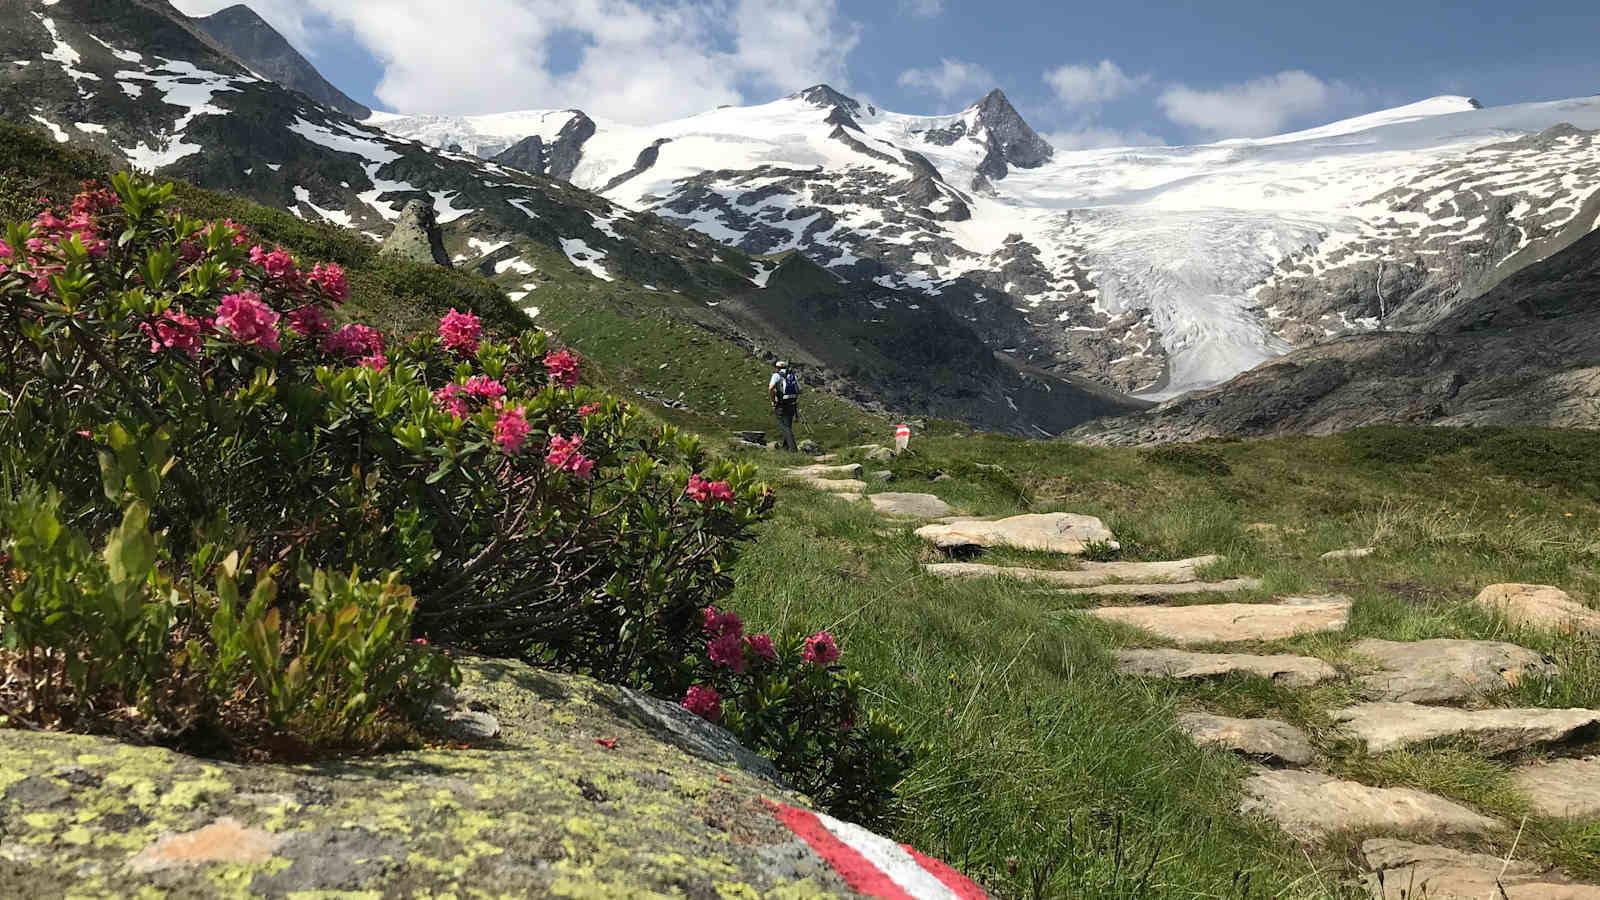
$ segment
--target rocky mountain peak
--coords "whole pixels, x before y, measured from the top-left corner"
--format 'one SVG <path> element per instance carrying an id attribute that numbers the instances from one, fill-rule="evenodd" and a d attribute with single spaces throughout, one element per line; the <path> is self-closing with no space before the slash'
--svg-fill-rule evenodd
<path id="1" fill-rule="evenodd" d="M 1002 166 L 998 174 L 987 172 L 992 178 L 1004 178 L 1003 164 L 1009 164 L 1024 168 L 1035 168 L 1050 160 L 1053 155 L 1053 148 L 1029 126 L 1000 89 L 994 89 L 975 105 L 976 117 L 976 129 L 987 132 L 992 156 L 998 153 L 998 161 Z"/>
<path id="2" fill-rule="evenodd" d="M 293 90 L 357 119 L 365 119 L 372 111 L 346 95 L 326 80 L 306 58 L 301 54 L 277 31 L 248 6 L 236 3 L 209 16 L 190 18 L 191 24 L 257 73 L 288 89 Z"/>
<path id="3" fill-rule="evenodd" d="M 826 84 L 818 84 L 790 96 L 800 99 L 819 107 L 841 110 L 846 114 L 852 116 L 860 112 L 862 105 L 859 101 L 845 95 Z"/>

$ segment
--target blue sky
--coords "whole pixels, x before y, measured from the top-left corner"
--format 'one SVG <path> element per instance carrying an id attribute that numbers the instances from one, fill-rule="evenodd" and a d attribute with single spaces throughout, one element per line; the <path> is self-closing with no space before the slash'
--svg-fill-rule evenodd
<path id="1" fill-rule="evenodd" d="M 1600 93 L 1600 2 L 1534 0 L 1530 3 L 1344 0 L 1307 5 L 1241 0 L 1085 4 L 1027 0 L 438 0 L 250 0 L 250 5 L 287 35 L 336 85 L 368 105 L 407 112 L 477 113 L 516 108 L 577 106 L 598 117 L 643 122 L 687 115 L 723 103 L 763 102 L 823 80 L 894 111 L 914 113 L 956 112 L 993 87 L 1002 87 L 1035 127 L 1066 147 L 1131 142 L 1185 143 L 1279 132 L 1442 94 L 1467 94 L 1493 105 Z M 178 0 L 192 15 L 220 8 L 222 0 Z"/>

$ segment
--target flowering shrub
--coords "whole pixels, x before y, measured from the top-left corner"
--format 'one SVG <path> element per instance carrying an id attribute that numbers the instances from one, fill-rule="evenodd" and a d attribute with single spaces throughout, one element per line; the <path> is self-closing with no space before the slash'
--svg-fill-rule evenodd
<path id="1" fill-rule="evenodd" d="M 746 635 L 739 615 L 707 606 L 701 615 L 704 650 L 697 669 L 698 680 L 684 692 L 681 704 L 691 712 L 725 726 L 751 748 L 774 760 L 794 786 L 831 810 L 858 821 L 871 822 L 881 817 L 893 798 L 895 788 L 915 759 L 900 725 L 877 711 L 862 717 L 859 674 L 834 665 L 841 654 L 833 637 L 827 631 L 776 641 L 768 634 Z"/>
<path id="2" fill-rule="evenodd" d="M 750 708 L 749 692 L 779 681 L 707 681 L 702 608 L 732 587 L 726 572 L 773 500 L 750 466 L 710 461 L 697 440 L 670 427 L 645 429 L 629 406 L 581 386 L 581 360 L 535 331 L 496 339 L 473 313 L 451 309 L 430 332 L 401 338 L 344 318 L 347 277 L 334 263 L 304 261 L 226 221 L 208 224 L 164 210 L 171 189 L 118 175 L 114 192 L 86 191 L 71 207 L 7 229 L 0 258 L 0 486 L 36 482 L 55 492 L 89 541 L 113 532 L 130 502 L 142 502 L 172 561 L 201 559 L 210 545 L 238 546 L 284 571 L 379 573 L 360 593 L 408 587 L 406 617 L 415 632 L 482 652 L 523 658 L 682 699 L 697 684 L 701 709 L 731 708 L 724 722 L 767 722 Z M 270 603 L 303 634 L 342 635 L 343 612 L 329 615 L 314 575 L 281 586 Z M 752 658 L 769 666 L 803 653 L 734 636 L 718 645 L 719 677 L 752 678 Z M 295 677 L 273 678 L 268 651 L 251 677 L 275 698 L 275 717 L 322 706 L 297 691 Z M 790 740 L 779 764 L 822 771 L 822 764 Z M 833 682 L 820 673 L 834 658 L 813 650 L 806 676 Z M 370 680 L 393 680 L 370 660 L 354 664 Z"/>

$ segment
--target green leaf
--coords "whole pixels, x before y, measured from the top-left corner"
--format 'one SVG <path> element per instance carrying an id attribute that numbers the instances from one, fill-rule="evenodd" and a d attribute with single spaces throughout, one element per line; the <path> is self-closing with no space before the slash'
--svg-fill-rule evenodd
<path id="1" fill-rule="evenodd" d="M 126 509 L 120 526 L 113 530 L 108 538 L 103 553 L 112 583 L 122 585 L 134 584 L 144 581 L 149 575 L 157 559 L 157 551 L 154 536 L 148 531 L 149 507 L 142 502 L 135 502 Z"/>

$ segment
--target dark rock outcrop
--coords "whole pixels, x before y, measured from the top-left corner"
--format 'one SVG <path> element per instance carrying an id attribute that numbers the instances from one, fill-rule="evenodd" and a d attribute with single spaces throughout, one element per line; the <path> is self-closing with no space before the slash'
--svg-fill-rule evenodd
<path id="1" fill-rule="evenodd" d="M 976 133 L 981 134 L 989 151 L 978 167 L 979 174 L 993 181 L 1004 179 L 1008 173 L 1008 165 L 1014 165 L 1020 168 L 1035 168 L 1050 160 L 1054 153 L 1053 148 L 1031 128 L 1011 104 L 1003 92 L 998 89 L 992 91 L 977 104 Z"/>
<path id="2" fill-rule="evenodd" d="M 553 141 L 547 143 L 537 134 L 525 138 L 493 157 L 494 161 L 529 172 L 567 181 L 581 160 L 583 145 L 596 133 L 596 124 L 581 111 L 571 110 L 573 117 L 561 130 Z"/>
<path id="3" fill-rule="evenodd" d="M 256 72 L 291 90 L 298 92 L 359 120 L 372 114 L 370 108 L 353 100 L 326 80 L 282 35 L 246 5 L 236 4 L 208 16 L 191 18 L 193 23 Z"/>

